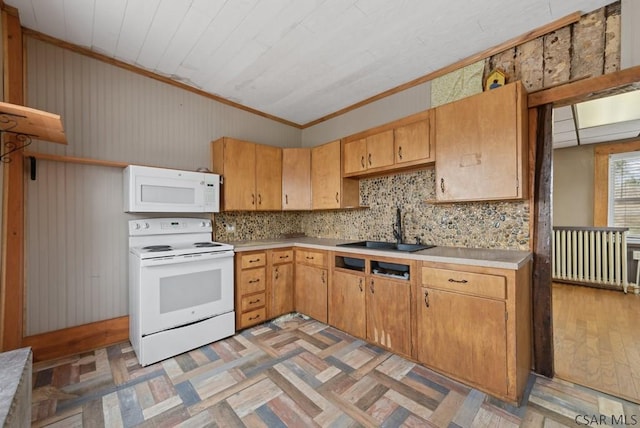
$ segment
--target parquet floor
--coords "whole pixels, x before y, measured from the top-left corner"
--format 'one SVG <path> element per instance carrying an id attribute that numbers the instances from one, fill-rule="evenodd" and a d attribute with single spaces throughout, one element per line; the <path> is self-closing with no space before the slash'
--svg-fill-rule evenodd
<path id="1" fill-rule="evenodd" d="M 129 344 L 123 343 L 72 357 L 34 365 L 32 408 L 33 426 L 66 427 L 174 427 L 284 427 L 357 427 L 547 427 L 570 426 L 604 416 L 610 422 L 640 420 L 640 406 L 566 382 L 531 376 L 528 388 L 528 398 L 521 407 L 516 408 L 440 375 L 424 367 L 352 337 L 324 324 L 296 316 L 291 319 L 282 319 L 246 330 L 240 334 L 144 368 L 140 367 Z"/>
<path id="2" fill-rule="evenodd" d="M 640 403 L 640 296 L 614 291 L 565 284 L 553 283 L 553 297 L 554 355 L 556 376 Z"/>

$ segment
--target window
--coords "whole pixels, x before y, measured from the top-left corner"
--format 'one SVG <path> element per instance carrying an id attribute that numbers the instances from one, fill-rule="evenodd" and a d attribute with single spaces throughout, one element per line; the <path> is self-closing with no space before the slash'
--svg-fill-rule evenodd
<path id="1" fill-rule="evenodd" d="M 608 226 L 613 227 L 628 227 L 630 237 L 640 238 L 640 152 L 628 152 L 613 154 L 609 156 Z"/>

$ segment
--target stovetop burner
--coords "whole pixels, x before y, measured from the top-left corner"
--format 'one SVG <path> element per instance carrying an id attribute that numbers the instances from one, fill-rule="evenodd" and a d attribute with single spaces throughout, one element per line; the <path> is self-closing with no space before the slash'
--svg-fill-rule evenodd
<path id="1" fill-rule="evenodd" d="M 147 250 L 149 252 L 157 252 L 168 251 L 172 249 L 173 248 L 169 245 L 150 245 L 152 246 L 147 246 L 142 248 L 143 250 Z"/>
<path id="2" fill-rule="evenodd" d="M 197 242 L 193 244 L 195 248 L 196 247 L 198 248 L 207 247 L 214 247 L 221 246 L 221 244 L 210 242 Z"/>

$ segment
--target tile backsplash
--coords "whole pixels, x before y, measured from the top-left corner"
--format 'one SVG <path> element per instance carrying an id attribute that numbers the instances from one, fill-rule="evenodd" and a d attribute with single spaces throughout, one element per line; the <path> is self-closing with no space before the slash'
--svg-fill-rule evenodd
<path id="1" fill-rule="evenodd" d="M 393 240 L 393 229 L 396 219 L 396 208 L 401 207 L 405 242 L 415 242 L 417 237 L 424 243 L 446 246 L 529 250 L 529 228 L 530 214 L 528 201 L 433 204 L 426 202 L 435 198 L 435 176 L 434 168 L 360 180 L 360 204 L 369 208 L 304 212 L 222 213 L 215 216 L 215 235 L 217 240 L 226 241 L 277 238 L 284 234 L 303 232 L 308 236 L 349 239 Z M 234 233 L 227 232 L 227 225 L 234 225 Z"/>

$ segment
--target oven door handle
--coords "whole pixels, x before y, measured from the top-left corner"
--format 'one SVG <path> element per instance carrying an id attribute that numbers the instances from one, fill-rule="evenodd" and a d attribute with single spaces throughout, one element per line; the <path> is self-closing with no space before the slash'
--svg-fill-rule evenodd
<path id="1" fill-rule="evenodd" d="M 162 265 L 183 263 L 198 262 L 233 257 L 234 253 L 233 251 L 220 251 L 222 252 L 203 253 L 199 253 L 176 256 L 160 257 L 141 260 L 141 266 L 150 267 Z"/>

